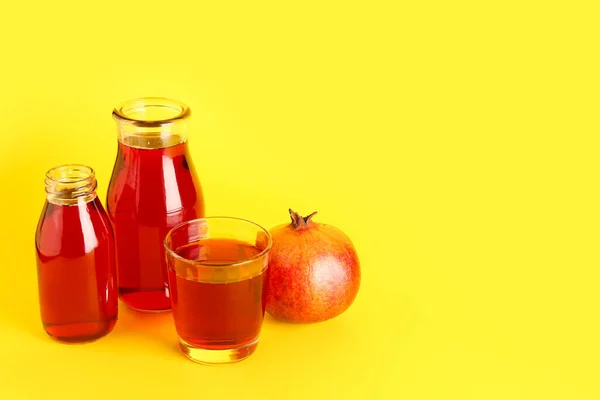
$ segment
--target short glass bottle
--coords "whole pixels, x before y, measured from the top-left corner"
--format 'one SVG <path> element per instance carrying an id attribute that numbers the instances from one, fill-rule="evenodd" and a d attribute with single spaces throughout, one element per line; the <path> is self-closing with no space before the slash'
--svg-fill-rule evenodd
<path id="1" fill-rule="evenodd" d="M 93 169 L 84 165 L 71 164 L 58 166 L 48 171 L 45 178 L 46 200 L 38 224 L 35 238 L 37 263 L 39 298 L 41 318 L 44 329 L 51 337 L 61 342 L 73 343 L 93 341 L 106 335 L 114 328 L 118 315 L 118 297 L 114 235 L 107 215 L 96 193 L 97 183 Z"/>

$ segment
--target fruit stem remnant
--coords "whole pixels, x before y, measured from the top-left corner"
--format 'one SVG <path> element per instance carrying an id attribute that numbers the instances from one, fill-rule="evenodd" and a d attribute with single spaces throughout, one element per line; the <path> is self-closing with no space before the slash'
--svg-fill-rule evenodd
<path id="1" fill-rule="evenodd" d="M 299 214 L 291 209 L 289 209 L 289 213 L 291 218 L 294 229 L 304 228 L 308 227 L 311 222 L 311 218 L 318 213 L 316 211 L 305 217 L 303 217 Z"/>

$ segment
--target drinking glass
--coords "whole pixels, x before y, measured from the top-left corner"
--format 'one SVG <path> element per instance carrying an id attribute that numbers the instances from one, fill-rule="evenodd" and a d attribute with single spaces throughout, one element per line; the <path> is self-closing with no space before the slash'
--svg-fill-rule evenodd
<path id="1" fill-rule="evenodd" d="M 207 364 L 219 364 L 241 361 L 254 353 L 258 343 L 265 310 L 266 291 L 268 284 L 268 256 L 273 242 L 269 232 L 255 223 L 241 218 L 225 217 L 206 217 L 183 222 L 170 230 L 164 241 L 166 253 L 169 287 L 174 321 L 181 350 L 190 360 Z"/>

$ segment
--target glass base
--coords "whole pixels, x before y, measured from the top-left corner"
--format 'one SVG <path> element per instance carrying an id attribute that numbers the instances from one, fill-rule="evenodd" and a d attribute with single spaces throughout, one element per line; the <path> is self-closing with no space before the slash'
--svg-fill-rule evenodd
<path id="1" fill-rule="evenodd" d="M 241 361 L 247 358 L 254 353 L 258 345 L 259 339 L 239 347 L 229 349 L 219 350 L 206 349 L 195 347 L 192 345 L 179 338 L 179 343 L 181 350 L 186 357 L 193 361 L 201 364 L 212 365 L 236 363 Z"/>

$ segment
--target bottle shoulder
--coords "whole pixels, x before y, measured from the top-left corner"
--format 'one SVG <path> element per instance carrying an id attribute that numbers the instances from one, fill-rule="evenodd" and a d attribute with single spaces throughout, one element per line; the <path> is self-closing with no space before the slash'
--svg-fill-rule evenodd
<path id="1" fill-rule="evenodd" d="M 109 219 L 97 196 L 92 201 L 79 203 L 72 205 L 57 205 L 46 201 L 36 232 L 36 247 L 39 254 L 49 257 L 55 256 L 78 257 L 91 252 L 98 248 L 107 247 L 112 247 L 113 234 Z"/>

